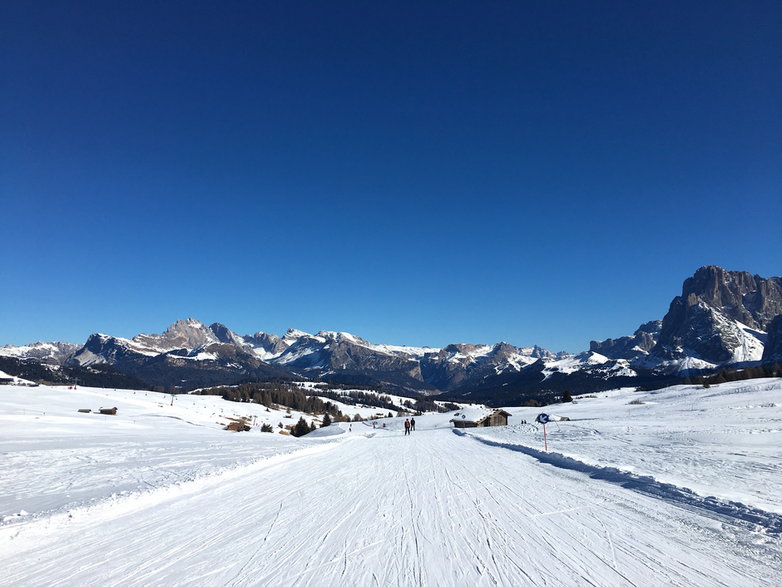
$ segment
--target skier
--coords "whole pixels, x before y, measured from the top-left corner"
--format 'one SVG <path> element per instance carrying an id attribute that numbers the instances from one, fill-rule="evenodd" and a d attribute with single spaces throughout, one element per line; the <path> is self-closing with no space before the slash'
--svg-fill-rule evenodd
<path id="1" fill-rule="evenodd" d="M 410 429 L 411 425 L 409 420 L 407 418 L 404 423 L 405 430 L 404 434 L 407 435 L 411 434 L 410 433 Z"/>
<path id="2" fill-rule="evenodd" d="M 415 431 L 415 419 L 411 417 L 410 424 L 411 431 Z"/>

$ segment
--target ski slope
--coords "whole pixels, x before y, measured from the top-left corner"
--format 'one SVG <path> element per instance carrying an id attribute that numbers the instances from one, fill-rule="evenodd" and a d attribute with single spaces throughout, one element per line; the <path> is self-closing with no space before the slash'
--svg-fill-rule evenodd
<path id="1" fill-rule="evenodd" d="M 152 416 L 163 409 L 158 398 L 129 396 L 129 392 L 86 390 L 117 401 L 118 416 L 71 423 L 73 407 L 84 400 L 68 390 L 0 388 L 0 473 L 0 585 L 485 585 L 778 585 L 782 572 L 782 515 L 758 506 L 778 499 L 781 475 L 769 475 L 759 495 L 745 492 L 739 482 L 725 481 L 731 497 L 757 496 L 735 502 L 688 488 L 687 475 L 657 479 L 653 473 L 667 470 L 655 460 L 677 460 L 667 441 L 678 432 L 696 442 L 686 394 L 713 394 L 725 409 L 733 404 L 745 430 L 758 430 L 756 448 L 779 442 L 781 381 L 767 379 L 755 385 L 727 384 L 700 391 L 673 388 L 657 395 L 659 401 L 629 406 L 627 401 L 644 395 L 614 392 L 545 410 L 584 417 L 549 427 L 550 452 L 541 451 L 542 430 L 519 422 L 542 410 L 515 409 L 510 427 L 453 431 L 448 421 L 452 414 L 418 416 L 416 432 L 404 437 L 400 419 L 385 419 L 385 430 L 361 423 L 334 425 L 299 440 L 261 432 L 229 433 L 210 421 L 217 398 L 190 398 L 177 417 Z M 722 477 L 753 469 L 778 468 L 778 451 L 757 449 L 740 467 L 724 467 Z M 578 444 L 585 430 L 603 431 L 614 452 Z M 617 423 L 630 407 L 646 410 L 625 432 Z M 655 435 L 654 405 L 666 419 L 664 434 Z M 67 486 L 88 486 L 95 480 L 91 494 L 72 494 Z M 718 411 L 699 416 L 716 427 L 723 420 Z M 700 446 L 691 446 L 683 463 L 696 459 Z M 111 453 L 115 457 L 111 475 L 104 471 Z M 696 477 L 705 487 L 717 474 Z M 94 451 L 98 459 L 75 466 Z M 764 405 L 764 415 L 745 406 Z M 702 467 L 716 466 L 708 457 Z M 43 420 L 37 434 L 29 432 Z"/>

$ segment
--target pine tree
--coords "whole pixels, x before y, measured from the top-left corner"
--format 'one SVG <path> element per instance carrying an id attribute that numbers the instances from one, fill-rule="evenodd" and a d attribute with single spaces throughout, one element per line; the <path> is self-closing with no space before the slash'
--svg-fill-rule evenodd
<path id="1" fill-rule="evenodd" d="M 326 413 L 323 418 L 323 421 L 321 427 L 326 427 L 332 424 L 332 420 L 328 413 Z"/>
<path id="2" fill-rule="evenodd" d="M 299 437 L 304 435 L 310 432 L 310 427 L 304 419 L 302 415 L 299 420 L 296 424 L 291 431 L 291 436 Z"/>

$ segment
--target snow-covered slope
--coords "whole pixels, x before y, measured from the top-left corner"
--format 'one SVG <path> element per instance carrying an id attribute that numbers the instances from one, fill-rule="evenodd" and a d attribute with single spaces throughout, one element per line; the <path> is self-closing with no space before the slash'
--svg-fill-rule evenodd
<path id="1" fill-rule="evenodd" d="M 22 386 L 37 386 L 37 384 L 31 381 L 25 379 L 10 375 L 1 370 L 0 371 L 0 381 L 13 385 Z"/>
<path id="2" fill-rule="evenodd" d="M 401 419 L 335 425 L 299 439 L 253 431 L 239 434 L 221 431 L 219 412 L 262 416 L 263 406 L 226 403 L 210 396 L 166 396 L 152 393 L 88 389 L 0 387 L 0 585 L 98 584 L 301 585 L 777 585 L 782 572 L 782 483 L 778 437 L 782 432 L 782 379 L 727 383 L 709 388 L 679 387 L 653 392 L 610 391 L 543 409 L 553 415 L 572 418 L 547 425 L 548 453 L 543 450 L 543 428 L 530 423 L 541 409 L 513 408 L 510 427 L 453 431 L 448 421 L 454 414 L 426 414 L 416 418 L 416 432 L 404 436 Z M 77 413 L 76 408 L 118 406 L 116 417 Z"/>

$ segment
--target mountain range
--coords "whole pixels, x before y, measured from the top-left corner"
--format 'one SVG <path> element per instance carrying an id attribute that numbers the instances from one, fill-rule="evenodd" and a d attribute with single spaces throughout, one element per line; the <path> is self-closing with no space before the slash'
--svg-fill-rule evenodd
<path id="1" fill-rule="evenodd" d="M 282 336 L 263 332 L 241 336 L 218 322 L 208 326 L 193 318 L 175 322 L 161 334 L 140 334 L 130 339 L 95 333 L 82 345 L 64 342 L 42 342 L 19 347 L 0 347 L 0 369 L 20 377 L 31 364 L 50 373 L 52 381 L 64 373 L 113 373 L 133 378 L 143 385 L 186 389 L 251 380 L 305 378 L 373 386 L 408 394 L 441 394 L 447 398 L 506 403 L 511 406 L 531 397 L 554 395 L 566 389 L 576 393 L 627 385 L 668 384 L 693 373 L 704 373 L 724 367 L 782 360 L 782 277 L 766 278 L 706 265 L 687 278 L 664 318 L 643 323 L 631 336 L 591 342 L 589 350 L 579 354 L 557 353 L 536 346 L 518 347 L 502 342 L 491 345 L 453 344 L 440 348 L 377 345 L 347 332 L 323 331 L 313 334 L 291 329 Z"/>

